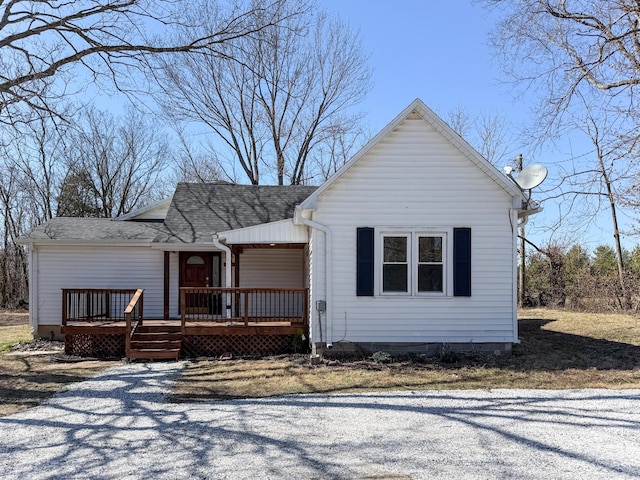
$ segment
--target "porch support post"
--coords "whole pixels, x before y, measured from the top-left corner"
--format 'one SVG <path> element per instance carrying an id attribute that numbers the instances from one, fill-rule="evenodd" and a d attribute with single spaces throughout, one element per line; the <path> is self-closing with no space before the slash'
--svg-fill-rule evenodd
<path id="1" fill-rule="evenodd" d="M 170 290 L 170 252 L 165 250 L 164 255 L 164 293 L 163 291 L 164 299 L 164 319 L 168 321 L 170 314 L 169 302 Z"/>
<path id="2" fill-rule="evenodd" d="M 240 280 L 239 274 L 240 268 L 240 247 L 235 246 L 232 248 L 234 261 L 233 263 L 234 271 L 234 287 L 239 288 L 240 284 L 239 280 Z M 236 311 L 234 316 L 239 317 L 241 312 L 240 307 L 240 295 L 236 292 L 235 299 L 235 305 Z M 248 309 L 246 302 L 245 304 L 245 314 Z M 245 323 L 246 325 L 246 318 Z"/>
<path id="3" fill-rule="evenodd" d="M 239 276 L 240 270 L 240 257 L 241 247 L 234 246 L 232 250 L 234 259 L 233 265 L 234 267 L 234 286 L 238 289 L 240 286 L 240 274 Z"/>

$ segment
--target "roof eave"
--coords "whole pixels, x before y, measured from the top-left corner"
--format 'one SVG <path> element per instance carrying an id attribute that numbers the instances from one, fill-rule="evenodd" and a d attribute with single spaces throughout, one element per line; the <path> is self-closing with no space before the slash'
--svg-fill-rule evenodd
<path id="1" fill-rule="evenodd" d="M 27 246 L 54 245 L 59 246 L 149 246 L 153 243 L 151 239 L 138 240 L 132 239 L 54 239 L 40 239 L 27 238 L 23 239 L 19 239 L 15 242 L 20 245 Z"/>

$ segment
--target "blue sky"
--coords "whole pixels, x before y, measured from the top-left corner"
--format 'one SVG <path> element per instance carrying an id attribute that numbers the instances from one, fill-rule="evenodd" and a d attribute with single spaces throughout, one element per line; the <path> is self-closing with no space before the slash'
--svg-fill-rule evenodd
<path id="1" fill-rule="evenodd" d="M 494 53 L 489 45 L 489 34 L 495 26 L 496 14 L 466 0 L 429 1 L 421 0 L 397 0 L 382 7 L 372 7 L 371 0 L 320 0 L 320 4 L 328 11 L 349 22 L 352 27 L 360 30 L 365 49 L 371 53 L 370 63 L 373 69 L 374 85 L 361 107 L 366 113 L 372 133 L 379 131 L 415 98 L 421 98 L 429 107 L 446 120 L 447 114 L 460 107 L 472 117 L 483 114 L 500 115 L 511 130 L 512 147 L 506 159 L 513 158 L 520 152 L 525 155 L 525 164 L 538 163 L 548 166 L 551 174 L 545 185 L 549 186 L 553 180 L 554 164 L 592 151 L 592 146 L 576 137 L 566 138 L 557 145 L 539 151 L 519 141 L 519 132 L 532 118 L 533 97 L 515 98 L 513 87 L 504 82 L 497 62 L 493 60 Z M 592 249 L 600 243 L 613 244 L 608 210 L 598 216 L 598 222 L 578 237 L 564 232 L 555 236 L 557 240 L 579 241 Z M 544 228 L 553 223 L 558 207 L 551 202 L 547 202 L 543 213 L 533 217 L 528 227 L 528 233 L 534 241 L 544 243 L 550 234 Z M 628 248 L 636 243 L 636 239 L 627 239 Z M 623 214 L 621 219 L 628 224 L 630 219 Z"/>
<path id="2" fill-rule="evenodd" d="M 576 137 L 566 138 L 556 146 L 538 150 L 524 142 L 520 132 L 531 122 L 534 99 L 531 95 L 516 98 L 513 86 L 505 83 L 489 43 L 489 34 L 494 29 L 497 17 L 495 13 L 481 7 L 470 0 L 397 0 L 392 3 L 363 0 L 317 0 L 321 7 L 349 23 L 351 27 L 360 31 L 364 47 L 371 55 L 369 63 L 373 70 L 373 86 L 365 100 L 358 108 L 363 111 L 371 134 L 375 134 L 416 98 L 422 99 L 429 107 L 446 120 L 449 113 L 461 108 L 471 117 L 482 115 L 497 115 L 503 118 L 509 133 L 510 143 L 504 164 L 514 160 L 518 153 L 524 154 L 525 165 L 534 163 L 548 166 L 551 175 L 542 187 L 550 187 L 553 183 L 554 165 L 593 150 L 592 146 Z M 568 229 L 555 234 L 554 240 L 573 242 L 577 241 L 591 249 L 601 243 L 612 244 L 609 211 L 602 211 L 596 223 L 588 231 L 570 234 Z M 527 229 L 529 239 L 543 245 L 550 238 L 546 227 L 553 225 L 558 207 L 549 201 L 544 204 L 545 212 L 532 217 Z M 627 248 L 636 244 L 637 238 L 626 239 Z M 630 219 L 621 213 L 621 220 L 629 225 Z M 109 103 L 112 110 L 117 99 L 111 97 Z M 534 198 L 541 198 L 542 193 L 534 191 Z"/>
<path id="3" fill-rule="evenodd" d="M 471 113 L 489 111 L 511 111 L 516 116 L 512 102 L 505 93 L 505 87 L 498 84 L 496 71 L 487 42 L 487 36 L 493 22 L 486 11 L 466 0 L 433 1 L 399 0 L 382 8 L 372 8 L 372 2 L 364 0 L 320 0 L 326 10 L 349 22 L 352 27 L 360 30 L 365 49 L 371 53 L 370 63 L 373 68 L 374 85 L 363 107 L 367 111 L 373 131 L 379 130 L 413 100 L 418 97 L 440 115 L 460 106 Z"/>

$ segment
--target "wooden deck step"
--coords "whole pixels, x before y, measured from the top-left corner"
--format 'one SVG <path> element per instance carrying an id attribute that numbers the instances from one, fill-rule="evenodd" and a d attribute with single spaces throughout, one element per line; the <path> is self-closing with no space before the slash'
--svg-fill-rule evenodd
<path id="1" fill-rule="evenodd" d="M 175 349 L 130 349 L 127 355 L 128 359 L 138 359 L 153 360 L 172 359 L 179 360 L 180 356 L 180 349 L 179 348 Z"/>
<path id="2" fill-rule="evenodd" d="M 178 342 L 182 340 L 182 335 L 179 333 L 165 333 L 161 332 L 145 333 L 141 333 L 135 332 L 133 339 L 141 341 L 155 341 L 159 340 L 168 341 L 178 341 Z"/>
<path id="3" fill-rule="evenodd" d="M 143 325 L 136 328 L 136 333 L 181 333 L 181 325 Z"/>
<path id="4" fill-rule="evenodd" d="M 180 327 L 176 327 L 160 325 L 158 326 L 142 326 L 138 327 L 131 338 L 130 347 L 127 352 L 127 359 L 140 359 L 151 360 L 172 359 L 179 360 L 181 352 L 182 342 L 182 336 L 180 332 Z"/>
<path id="5" fill-rule="evenodd" d="M 131 349 L 170 349 L 181 348 L 181 340 L 136 340 L 131 340 Z"/>

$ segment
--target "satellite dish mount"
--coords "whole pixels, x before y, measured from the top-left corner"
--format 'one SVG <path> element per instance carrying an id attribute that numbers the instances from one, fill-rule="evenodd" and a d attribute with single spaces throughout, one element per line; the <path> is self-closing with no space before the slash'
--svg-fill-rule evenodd
<path id="1" fill-rule="evenodd" d="M 519 186 L 521 190 L 530 190 L 538 186 L 546 179 L 548 172 L 547 168 L 542 165 L 533 165 L 526 167 L 519 172 L 518 177 L 514 179 L 515 183 Z"/>

